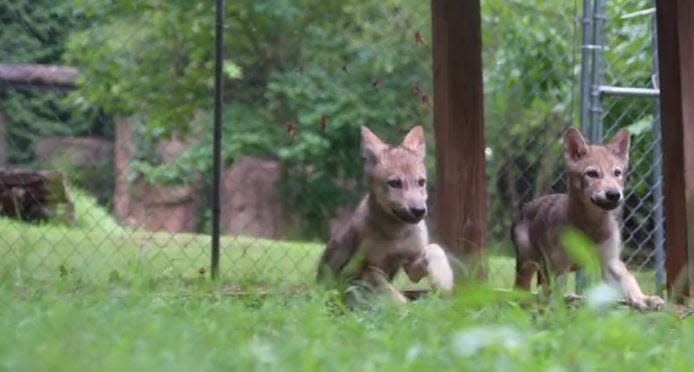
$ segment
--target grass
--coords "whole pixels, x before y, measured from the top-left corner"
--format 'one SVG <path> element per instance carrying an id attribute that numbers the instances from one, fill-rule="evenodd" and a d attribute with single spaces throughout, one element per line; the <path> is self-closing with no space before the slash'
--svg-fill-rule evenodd
<path id="1" fill-rule="evenodd" d="M 560 371 L 587 370 L 690 370 L 694 356 L 689 350 L 694 342 L 694 325 L 689 317 L 679 320 L 671 310 L 659 313 L 640 313 L 617 306 L 599 306 L 600 298 L 615 299 L 599 291 L 591 297 L 599 299 L 577 309 L 567 308 L 561 300 L 539 301 L 525 294 L 492 290 L 511 287 L 513 261 L 505 257 L 490 257 L 490 287 L 468 285 L 449 298 L 428 296 L 401 308 L 385 303 L 364 310 L 344 311 L 333 292 L 316 289 L 312 284 L 315 262 L 323 247 L 317 244 L 226 237 L 222 241 L 222 279 L 211 283 L 200 269 L 209 266 L 209 237 L 189 234 L 174 235 L 122 229 L 115 222 L 97 226 L 88 224 L 86 213 L 101 213 L 85 199 L 76 226 L 32 226 L 8 220 L 0 220 L 0 333 L 0 370 L 19 371 L 129 370 L 166 371 L 215 370 L 342 370 L 357 371 L 444 370 Z M 251 295 L 260 291 L 278 291 L 283 294 Z"/>
<path id="2" fill-rule="evenodd" d="M 688 320 L 681 321 L 669 313 L 639 313 L 618 308 L 605 310 L 586 308 L 570 310 L 559 304 L 523 307 L 521 297 L 508 293 L 499 293 L 483 288 L 467 287 L 452 299 L 426 298 L 402 308 L 383 304 L 368 310 L 344 312 L 335 306 L 329 292 L 310 292 L 292 296 L 241 297 L 224 295 L 222 289 L 211 285 L 200 285 L 185 295 L 154 290 L 146 281 L 95 286 L 63 279 L 45 288 L 3 284 L 0 295 L 3 306 L 0 321 L 0 369 L 28 371 L 50 370 L 59 371 L 89 370 L 112 371 L 133 370 L 164 371 L 217 370 L 291 370 L 312 371 L 335 370 L 381 371 L 420 370 L 519 370 L 688 370 L 694 361 L 690 348 L 694 340 L 694 324 Z"/>
<path id="3" fill-rule="evenodd" d="M 0 255 L 5 266 L 13 268 L 0 273 L 0 278 L 7 279 L 8 275 L 15 279 L 48 282 L 60 276 L 68 276 L 87 281 L 101 282 L 116 277 L 128 277 L 134 275 L 163 283 L 195 281 L 209 276 L 210 254 L 210 236 L 195 234 L 175 234 L 123 228 L 90 197 L 83 193 L 73 191 L 76 222 L 71 226 L 60 224 L 31 225 L 8 219 L 0 218 L 0 235 L 3 239 L 0 249 Z M 220 262 L 222 281 L 230 284 L 226 290 L 240 292 L 273 290 L 283 292 L 312 286 L 316 265 L 324 246 L 317 243 L 278 241 L 244 237 L 232 237 L 226 236 L 221 239 L 221 257 Z M 512 280 L 513 261 L 507 257 L 490 257 L 490 271 L 502 274 L 494 276 L 494 286 L 509 287 Z M 408 285 L 407 281 L 400 277 L 399 284 Z"/>

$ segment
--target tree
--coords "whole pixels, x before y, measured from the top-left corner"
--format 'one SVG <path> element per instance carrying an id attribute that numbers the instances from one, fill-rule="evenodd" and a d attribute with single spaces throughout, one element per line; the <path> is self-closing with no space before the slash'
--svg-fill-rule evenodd
<path id="1" fill-rule="evenodd" d="M 360 179 L 359 126 L 367 123 L 391 135 L 419 123 L 428 123 L 430 51 L 422 44 L 428 28 L 425 4 L 413 1 L 378 2 L 373 0 L 342 4 L 315 0 L 279 1 L 237 1 L 226 6 L 226 49 L 228 56 L 225 63 L 227 92 L 224 131 L 224 159 L 228 165 L 240 154 L 252 153 L 281 159 L 285 170 L 280 187 L 286 206 L 304 216 L 303 236 L 325 236 L 327 219 L 336 208 L 353 200 L 356 190 L 346 189 L 349 180 Z M 207 1 L 153 2 L 119 1 L 108 7 L 89 1 L 80 1 L 77 6 L 92 20 L 92 27 L 71 37 L 66 60 L 80 68 L 82 87 L 77 93 L 78 99 L 103 107 L 112 114 L 139 115 L 142 119 L 141 137 L 146 139 L 140 148 L 147 150 L 146 144 L 174 134 L 200 139 L 174 165 L 161 165 L 153 155 L 142 150 L 134 169 L 151 182 L 162 183 L 192 182 L 191 174 L 200 173 L 209 178 L 211 165 L 210 120 L 212 61 L 212 7 Z"/>
<path id="2" fill-rule="evenodd" d="M 65 99 L 64 93 L 26 90 L 8 89 L 0 90 L 0 110 L 7 120 L 7 138 L 9 150 L 8 158 L 11 163 L 27 164 L 33 160 L 32 150 L 34 142 L 40 137 L 46 135 L 68 135 L 95 134 L 109 137 L 112 132 L 108 125 L 108 121 L 102 122 L 99 110 L 93 106 Z M 59 64 L 69 32 L 83 28 L 87 25 L 82 14 L 70 5 L 70 1 L 28 0 L 20 0 L 0 3 L 0 49 L 1 63 L 24 63 Z"/>

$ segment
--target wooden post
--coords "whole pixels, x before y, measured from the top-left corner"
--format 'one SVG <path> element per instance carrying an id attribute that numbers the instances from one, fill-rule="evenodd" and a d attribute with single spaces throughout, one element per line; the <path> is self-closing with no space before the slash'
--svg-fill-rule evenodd
<path id="1" fill-rule="evenodd" d="M 434 130 L 436 146 L 437 192 L 437 225 L 442 243 L 468 267 L 474 269 L 478 278 L 484 278 L 485 272 L 482 259 L 486 244 L 486 211 L 487 197 L 485 177 L 482 71 L 480 0 L 432 0 L 434 107 Z"/>
<path id="2" fill-rule="evenodd" d="M 8 165 L 7 157 L 8 153 L 7 150 L 6 127 L 6 121 L 1 111 L 0 113 L 0 169 L 4 168 Z"/>
<path id="3" fill-rule="evenodd" d="M 666 256 L 667 288 L 672 298 L 679 302 L 683 301 L 685 297 L 691 297 L 694 286 L 694 2 L 687 0 L 657 0 L 657 27 L 659 51 L 661 119 L 664 177 L 664 197 L 666 236 Z"/>
<path id="4" fill-rule="evenodd" d="M 134 150 L 132 127 L 129 121 L 125 117 L 119 116 L 114 117 L 115 131 L 115 139 L 113 149 L 114 162 L 113 162 L 115 181 L 113 200 L 113 214 L 121 221 L 128 221 L 132 215 L 133 207 L 130 189 L 130 182 L 127 176 L 127 170 L 133 156 Z"/>

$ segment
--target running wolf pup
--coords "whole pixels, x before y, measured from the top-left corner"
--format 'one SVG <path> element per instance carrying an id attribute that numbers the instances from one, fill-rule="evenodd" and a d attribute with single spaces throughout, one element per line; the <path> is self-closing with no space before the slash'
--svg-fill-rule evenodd
<path id="1" fill-rule="evenodd" d="M 581 231 L 595 243 L 600 260 L 603 279 L 620 287 L 629 305 L 642 310 L 661 308 L 665 303 L 660 297 L 647 295 L 642 292 L 635 278 L 620 259 L 622 245 L 618 221 L 624 196 L 624 176 L 628 168 L 629 133 L 622 128 L 607 145 L 588 145 L 579 131 L 571 127 L 564 135 L 564 154 L 565 166 L 568 177 L 568 194 L 552 194 L 543 196 L 524 205 L 512 227 L 512 237 L 517 253 L 515 286 L 528 290 L 532 279 L 538 269 L 538 284 L 547 287 L 549 272 L 559 275 L 578 269 L 560 245 L 558 235 L 563 227 L 571 226 Z"/>
<path id="2" fill-rule="evenodd" d="M 366 127 L 361 127 L 362 154 L 365 160 L 364 168 L 368 184 L 368 191 L 352 215 L 350 221 L 331 237 L 319 263 L 317 279 L 322 282 L 334 280 L 350 283 L 360 282 L 365 284 L 371 292 L 387 296 L 400 303 L 407 303 L 406 296 L 392 285 L 392 281 L 399 269 L 403 268 L 406 274 L 412 281 L 417 282 L 426 276 L 430 277 L 434 286 L 443 291 L 451 291 L 453 284 L 453 273 L 445 252 L 439 245 L 429 243 L 428 230 L 424 220 L 427 210 L 426 171 L 425 162 L 425 142 L 422 126 L 412 128 L 398 147 L 384 143 Z"/>

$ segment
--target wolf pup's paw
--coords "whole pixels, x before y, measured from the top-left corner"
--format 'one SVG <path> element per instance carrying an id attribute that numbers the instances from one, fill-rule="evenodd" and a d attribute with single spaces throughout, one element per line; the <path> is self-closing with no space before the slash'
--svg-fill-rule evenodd
<path id="1" fill-rule="evenodd" d="M 426 248 L 426 257 L 428 266 L 427 270 L 436 288 L 441 290 L 445 293 L 448 293 L 452 291 L 454 283 L 454 279 L 453 272 L 445 252 L 438 244 L 429 244 Z"/>
<path id="2" fill-rule="evenodd" d="M 628 305 L 642 311 L 651 310 L 655 310 L 657 311 L 662 309 L 665 303 L 659 296 L 653 296 L 644 295 L 636 297 L 628 298 L 627 301 Z"/>
<path id="3" fill-rule="evenodd" d="M 564 299 L 568 306 L 576 306 L 580 304 L 584 301 L 584 296 L 573 293 L 569 293 L 564 296 Z"/>
<path id="4" fill-rule="evenodd" d="M 665 304 L 665 302 L 661 297 L 657 296 L 645 296 L 646 298 L 646 302 L 649 307 L 650 310 L 662 310 Z"/>

